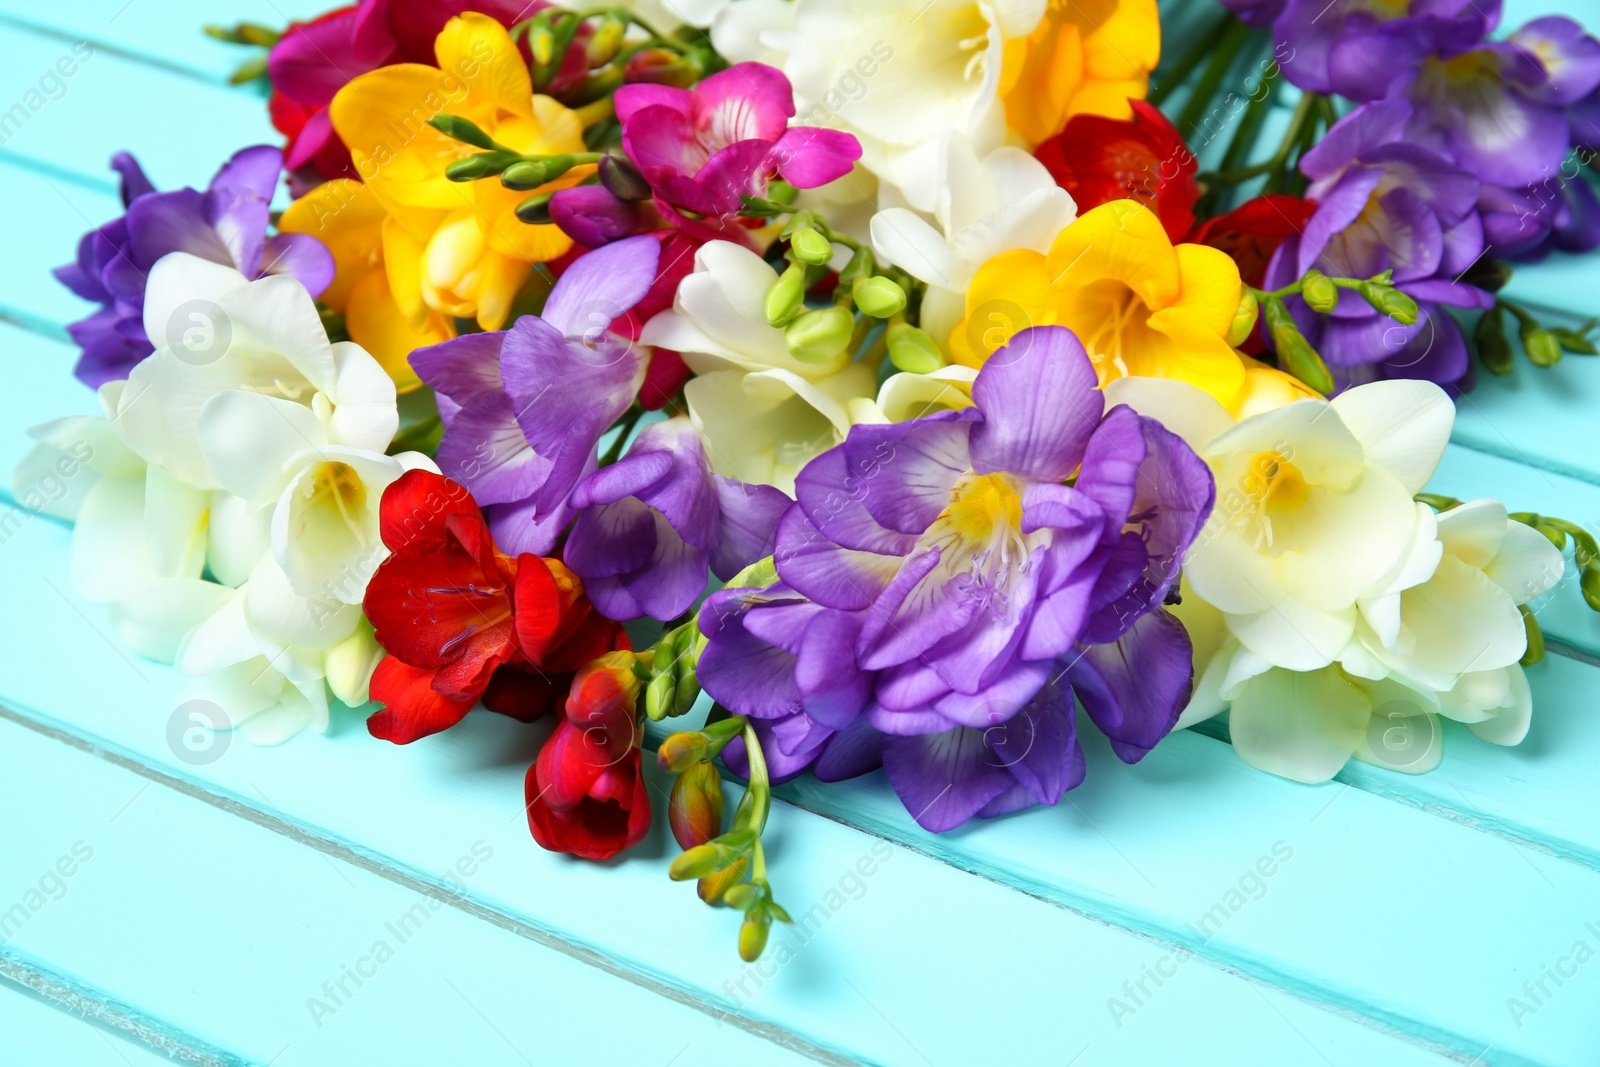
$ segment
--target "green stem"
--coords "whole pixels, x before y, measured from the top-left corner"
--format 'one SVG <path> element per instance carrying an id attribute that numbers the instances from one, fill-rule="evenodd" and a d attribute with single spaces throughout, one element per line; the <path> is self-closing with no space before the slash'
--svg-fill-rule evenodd
<path id="1" fill-rule="evenodd" d="M 746 722 L 743 733 L 750 772 L 748 786 L 753 798 L 750 822 L 759 835 L 764 828 L 769 811 L 771 794 L 769 773 L 760 742 L 752 726 Z"/>
<path id="2" fill-rule="evenodd" d="M 644 409 L 636 405 L 623 417 L 619 424 L 620 429 L 617 437 L 599 461 L 599 466 L 604 467 L 614 463 L 619 459 L 631 435 L 633 430 L 644 414 Z"/>
<path id="3" fill-rule="evenodd" d="M 1161 72 L 1161 82 L 1152 85 L 1147 95 L 1148 102 L 1158 107 L 1168 96 L 1186 80 L 1203 59 L 1210 55 L 1228 33 L 1231 25 L 1241 25 L 1235 16 L 1225 12 L 1196 39 L 1194 44 L 1177 58 L 1168 70 Z"/>
<path id="4" fill-rule="evenodd" d="M 1244 45 L 1256 31 L 1235 19 L 1231 22 L 1197 83 L 1176 124 L 1180 133 L 1188 136 L 1213 102 L 1217 92 Z"/>
<path id="5" fill-rule="evenodd" d="M 1316 106 L 1319 94 L 1305 93 L 1301 98 L 1290 119 L 1288 127 L 1278 149 L 1270 159 L 1260 164 L 1236 170 L 1206 173 L 1199 176 L 1199 180 L 1208 185 L 1235 185 L 1261 175 L 1276 173 L 1284 167 L 1303 138 L 1307 124 Z"/>

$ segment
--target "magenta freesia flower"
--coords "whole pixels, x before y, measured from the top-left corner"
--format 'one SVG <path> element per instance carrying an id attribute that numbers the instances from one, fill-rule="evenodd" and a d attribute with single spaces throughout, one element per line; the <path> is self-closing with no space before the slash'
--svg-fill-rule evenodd
<path id="1" fill-rule="evenodd" d="M 614 96 L 625 151 L 660 199 L 674 207 L 708 217 L 719 217 L 739 211 L 742 195 L 764 196 L 774 174 L 798 188 L 815 188 L 845 175 L 862 153 L 859 142 L 849 134 L 821 128 L 787 126 L 795 111 L 791 86 L 784 73 L 761 63 L 745 62 L 711 76 L 689 90 L 650 84 L 625 85 Z"/>
<path id="2" fill-rule="evenodd" d="M 987 362 L 973 385 L 973 408 L 890 425 L 855 426 L 845 442 L 809 463 L 797 480 L 797 501 L 780 523 L 774 557 L 778 582 L 770 587 L 727 589 L 711 596 L 699 615 L 708 643 L 697 672 L 704 688 L 727 707 L 756 719 L 775 774 L 786 777 L 812 765 L 820 778 L 848 777 L 882 763 L 908 810 L 929 830 L 1056 801 L 1084 777 L 1075 728 L 1073 694 L 1125 761 L 1137 761 L 1171 729 L 1191 687 L 1190 648 L 1185 631 L 1161 606 L 1176 581 L 1180 559 L 1210 512 L 1215 488 L 1206 467 L 1178 437 L 1124 406 L 1105 414 L 1094 368 L 1075 335 L 1060 326 L 1021 332 Z"/>

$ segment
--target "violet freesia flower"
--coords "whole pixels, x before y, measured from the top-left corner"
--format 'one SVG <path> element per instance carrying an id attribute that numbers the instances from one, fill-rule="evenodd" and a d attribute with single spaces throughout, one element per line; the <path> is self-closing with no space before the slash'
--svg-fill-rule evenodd
<path id="1" fill-rule="evenodd" d="M 830 129 L 787 126 L 795 111 L 791 86 L 785 74 L 764 64 L 745 62 L 710 76 L 689 90 L 643 83 L 622 86 L 614 95 L 624 149 L 662 202 L 713 219 L 739 211 L 741 195 L 764 196 L 774 174 L 800 189 L 821 186 L 848 173 L 862 151 L 856 137 Z"/>
<path id="2" fill-rule="evenodd" d="M 267 145 L 242 149 L 221 167 L 204 193 L 188 188 L 166 193 L 157 192 L 129 153 L 117 153 L 111 165 L 120 174 L 120 191 L 126 214 L 84 235 L 79 244 L 76 262 L 56 269 L 54 276 L 80 297 L 103 305 L 95 314 L 68 326 L 68 332 L 83 351 L 75 375 L 92 388 L 127 377 L 131 368 L 155 349 L 144 330 L 143 309 L 147 275 L 158 259 L 178 250 L 237 269 L 251 280 L 266 274 L 294 275 L 315 297 L 332 281 L 336 269 L 330 251 L 312 236 L 297 234 L 267 235 L 270 205 L 282 168 L 282 152 Z"/>
<path id="3" fill-rule="evenodd" d="M 1418 323 L 1408 328 L 1374 310 L 1358 293 L 1343 289 L 1332 315 L 1316 315 L 1297 297 L 1288 301 L 1301 328 L 1343 384 L 1356 384 L 1378 377 L 1422 378 L 1444 384 L 1460 380 L 1468 370 L 1467 347 L 1458 327 L 1440 307 L 1488 308 L 1493 298 L 1484 291 L 1456 280 L 1483 252 L 1483 227 L 1476 209 L 1481 187 L 1477 177 L 1432 151 L 1406 141 L 1406 129 L 1415 112 L 1403 99 L 1365 104 L 1336 124 L 1321 142 L 1302 158 L 1301 169 L 1313 182 L 1306 194 L 1319 205 L 1301 234 L 1292 236 L 1278 249 L 1267 272 L 1266 288 L 1287 286 L 1314 266 L 1332 276 L 1366 278 L 1392 269 L 1395 286 L 1419 302 Z"/>
<path id="4" fill-rule="evenodd" d="M 847 777 L 883 763 L 895 790 L 921 825 L 934 830 L 1057 800 L 1084 776 L 1071 696 L 1074 692 L 1123 760 L 1137 761 L 1169 731 L 1190 689 L 1190 647 L 1184 628 L 1160 607 L 1177 578 L 1179 560 L 1209 514 L 1215 491 L 1208 469 L 1178 437 L 1124 406 L 1105 414 L 1092 364 L 1074 334 L 1059 326 L 1022 331 L 986 363 L 973 385 L 973 407 L 896 424 L 854 426 L 845 442 L 810 462 L 797 479 L 797 501 L 780 523 L 775 552 L 776 584 L 719 591 L 702 608 L 699 627 L 708 640 L 697 676 L 717 701 L 756 720 L 775 774 L 790 775 L 812 765 L 820 777 Z"/>
<path id="5" fill-rule="evenodd" d="M 1264 26 L 1274 21 L 1282 12 L 1285 6 L 1286 0 L 1220 0 L 1223 6 L 1230 10 L 1245 24 L 1252 27 Z"/>
<path id="6" fill-rule="evenodd" d="M 548 554 L 573 513 L 567 500 L 581 479 L 596 468 L 598 441 L 634 401 L 647 373 L 647 350 L 618 333 L 615 325 L 649 294 L 657 274 L 662 244 L 647 234 L 619 241 L 581 256 L 559 278 L 539 316 L 522 316 L 509 330 L 466 335 L 415 351 L 409 360 L 421 379 L 436 391 L 445 431 L 436 457 L 442 473 L 466 486 L 486 511 L 496 540 L 508 554 Z"/>
<path id="7" fill-rule="evenodd" d="M 709 571 L 726 581 L 771 551 L 778 520 L 793 501 L 773 486 L 746 484 L 712 473 L 700 435 L 685 418 L 675 418 L 643 428 L 623 459 L 584 478 L 571 497 L 572 507 L 582 509 L 565 549 L 564 561 L 583 579 L 586 593 L 601 613 L 620 622 L 646 616 L 665 621 L 683 614 L 705 590 Z"/>
<path id="8" fill-rule="evenodd" d="M 1446 60 L 1474 47 L 1500 22 L 1500 0 L 1404 0 L 1379 4 L 1366 0 L 1289 0 L 1272 26 L 1285 78 L 1300 88 L 1321 93 L 1334 93 L 1362 101 L 1384 98 L 1405 84 L 1430 54 Z"/>

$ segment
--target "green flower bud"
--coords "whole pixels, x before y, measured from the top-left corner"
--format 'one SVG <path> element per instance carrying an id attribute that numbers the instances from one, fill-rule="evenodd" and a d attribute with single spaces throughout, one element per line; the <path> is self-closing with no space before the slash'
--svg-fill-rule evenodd
<path id="1" fill-rule="evenodd" d="M 1580 589 L 1584 599 L 1590 608 L 1596 611 L 1600 611 L 1600 566 L 1592 563 L 1583 569 L 1580 580 Z"/>
<path id="2" fill-rule="evenodd" d="M 1365 282 L 1359 288 L 1360 293 L 1374 309 L 1404 326 L 1414 325 L 1418 321 L 1419 309 L 1416 301 L 1404 293 L 1387 284 L 1370 282 Z"/>
<path id="3" fill-rule="evenodd" d="M 905 310 L 908 298 L 904 289 L 887 276 L 858 277 L 850 289 L 856 306 L 862 313 L 875 318 L 886 319 Z"/>
<path id="4" fill-rule="evenodd" d="M 804 267 L 798 264 L 791 264 L 782 274 L 766 296 L 765 313 L 770 326 L 783 327 L 791 323 L 803 311 L 806 286 L 805 281 L 806 272 Z"/>
<path id="5" fill-rule="evenodd" d="M 713 754 L 710 738 L 702 731 L 685 731 L 669 735 L 662 743 L 657 752 L 658 763 L 664 771 L 674 774 L 681 774 L 711 758 Z M 666 678 L 671 682 L 671 675 L 661 675 Z"/>
<path id="6" fill-rule="evenodd" d="M 763 894 L 761 889 L 751 882 L 733 886 L 723 894 L 723 900 L 729 907 L 742 911 L 748 911 L 761 901 Z"/>
<path id="7" fill-rule="evenodd" d="M 1536 326 L 1525 326 L 1520 333 L 1529 361 L 1538 366 L 1544 368 L 1554 367 L 1560 362 L 1564 354 L 1559 340 L 1549 331 Z"/>
<path id="8" fill-rule="evenodd" d="M 945 366 L 945 360 L 937 345 L 929 335 L 921 329 L 899 321 L 888 326 L 886 336 L 886 343 L 891 363 L 899 370 L 912 373 L 928 374 Z"/>
<path id="9" fill-rule="evenodd" d="M 1294 328 L 1277 327 L 1272 332 L 1273 344 L 1283 368 L 1304 383 L 1323 395 L 1331 394 L 1336 386 L 1325 363 L 1303 334 Z"/>
<path id="10" fill-rule="evenodd" d="M 1227 339 L 1229 345 L 1237 347 L 1245 343 L 1252 334 L 1259 317 L 1259 302 L 1254 290 L 1248 286 L 1243 286 L 1241 300 L 1235 312 Z"/>
<path id="11" fill-rule="evenodd" d="M 1541 629 L 1532 611 L 1524 605 L 1519 607 L 1524 622 L 1527 641 L 1526 650 L 1520 661 L 1523 666 L 1530 666 L 1541 661 L 1545 654 L 1545 647 Z"/>
<path id="12" fill-rule="evenodd" d="M 596 29 L 587 48 L 587 59 L 591 68 L 603 66 L 611 61 L 619 52 L 628 24 L 613 14 L 607 14 Z"/>
<path id="13" fill-rule="evenodd" d="M 654 676 L 646 687 L 645 696 L 646 713 L 650 720 L 658 722 L 673 714 L 675 710 L 675 681 L 670 671 Z"/>
<path id="14" fill-rule="evenodd" d="M 764 909 L 757 907 L 747 912 L 739 934 L 739 951 L 741 958 L 746 962 L 754 962 L 762 955 L 767 943 L 772 919 Z"/>
<path id="15" fill-rule="evenodd" d="M 798 228 L 790 236 L 791 249 L 795 259 L 800 262 L 816 266 L 826 265 L 831 259 L 833 254 L 831 242 L 819 231 L 809 228 Z"/>
<path id="16" fill-rule="evenodd" d="M 742 570 L 725 584 L 724 588 L 765 588 L 777 584 L 778 578 L 774 556 L 767 556 Z"/>
<path id="17" fill-rule="evenodd" d="M 740 858 L 723 870 L 703 876 L 697 881 L 697 893 L 701 900 L 711 906 L 724 902 L 727 893 L 741 884 L 748 875 L 751 865 L 749 855 Z"/>
<path id="18" fill-rule="evenodd" d="M 690 710 L 699 698 L 701 690 L 697 680 L 697 673 L 693 662 L 686 662 L 683 666 L 675 687 L 674 714 L 680 715 L 685 714 Z"/>
<path id="19" fill-rule="evenodd" d="M 554 57 L 556 38 L 552 30 L 547 26 L 540 25 L 533 28 L 528 37 L 532 57 L 536 64 L 541 67 L 548 66 Z"/>
<path id="20" fill-rule="evenodd" d="M 438 114 L 428 120 L 430 125 L 448 137 L 481 149 L 490 150 L 504 150 L 480 128 L 468 119 L 448 114 Z"/>
<path id="21" fill-rule="evenodd" d="M 721 776 L 711 763 L 697 763 L 675 778 L 669 798 L 669 825 L 676 841 L 686 850 L 705 844 L 721 832 L 723 808 L 723 785 Z"/>
<path id="22" fill-rule="evenodd" d="M 520 221 L 532 225 L 550 224 L 552 220 L 549 207 L 553 192 L 546 192 L 536 194 L 525 199 L 515 208 L 515 213 Z"/>
<path id="23" fill-rule="evenodd" d="M 1331 314 L 1336 308 L 1339 301 L 1339 291 L 1333 280 L 1319 270 L 1312 269 L 1303 278 L 1301 295 L 1310 309 L 1319 314 Z"/>
<path id="24" fill-rule="evenodd" d="M 842 355 L 848 347 L 855 331 L 855 317 L 846 309 L 837 306 L 823 309 L 808 311 L 800 315 L 785 328 L 785 339 L 790 355 L 802 362 L 816 364 L 826 363 Z"/>
<path id="25" fill-rule="evenodd" d="M 509 189 L 520 191 L 538 188 L 560 177 L 574 166 L 576 160 L 569 154 L 547 156 L 533 160 L 521 160 L 506 166 L 501 174 L 502 184 Z"/>
<path id="26" fill-rule="evenodd" d="M 1499 311 L 1492 308 L 1482 316 L 1475 330 L 1475 340 L 1480 360 L 1487 371 L 1498 376 L 1504 376 L 1512 373 L 1514 366 L 1514 355 L 1502 323 Z"/>
<path id="27" fill-rule="evenodd" d="M 758 839 L 755 830 L 735 830 L 689 850 L 677 857 L 669 868 L 669 877 L 676 881 L 700 878 L 718 871 L 725 870 L 742 856 L 746 855 Z"/>
<path id="28" fill-rule="evenodd" d="M 499 174 L 519 159 L 515 154 L 500 152 L 488 152 L 474 155 L 448 163 L 445 172 L 446 176 L 450 181 L 461 182 L 472 181 Z"/>
<path id="29" fill-rule="evenodd" d="M 651 188 L 631 161 L 622 156 L 607 154 L 599 161 L 598 168 L 601 184 L 617 198 L 627 202 L 641 202 L 651 198 Z"/>
<path id="30" fill-rule="evenodd" d="M 1563 349 L 1570 353 L 1585 355 L 1593 355 L 1600 354 L 1600 348 L 1597 348 L 1594 342 L 1584 335 L 1564 328 L 1551 328 L 1550 332 L 1555 336 Z"/>

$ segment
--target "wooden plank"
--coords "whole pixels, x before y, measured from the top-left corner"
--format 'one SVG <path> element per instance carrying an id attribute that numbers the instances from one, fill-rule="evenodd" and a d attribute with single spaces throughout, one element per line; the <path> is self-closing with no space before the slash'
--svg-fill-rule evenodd
<path id="1" fill-rule="evenodd" d="M 172 1059 L 130 1039 L 121 1031 L 94 1023 L 27 987 L 0 980 L 0 1034 L 4 1034 L 7 1054 L 16 1064 L 71 1064 L 82 1067 L 171 1067 Z"/>
<path id="2" fill-rule="evenodd" d="M 850 1057 L 878 1062 L 912 1061 L 907 1045 L 959 1062 L 1077 1052 L 1088 1044 L 1126 1063 L 1184 1060 L 1203 1021 L 1228 1016 L 1234 1025 L 1204 1029 L 1216 1055 L 1255 1058 L 1281 1043 L 1285 1017 L 1312 1042 L 1285 1051 L 1281 1063 L 1321 1063 L 1319 1048 L 1348 1048 L 1384 1062 L 1429 1062 L 1426 1049 L 1266 989 L 1266 1003 L 1246 979 L 1200 959 L 1138 1010 L 1138 1020 L 1112 1017 L 1109 1000 L 1175 951 L 1140 926 L 1141 936 L 907 851 L 828 820 L 782 806 L 773 818 L 773 880 L 806 928 L 780 931 L 791 952 L 767 957 L 767 973 L 740 965 L 732 953 L 733 921 L 664 877 L 671 853 L 662 828 L 627 861 L 600 866 L 543 853 L 529 840 L 521 812 L 521 781 L 538 735 L 502 717 L 475 713 L 462 728 L 404 749 L 376 743 L 348 718 L 328 737 L 305 736 L 278 750 L 255 749 L 236 738 L 213 763 L 191 767 L 177 758 L 165 738 L 182 690 L 170 671 L 108 650 L 93 610 L 65 598 L 64 529 L 38 522 L 19 532 L 0 557 L 0 597 L 25 597 L 37 623 L 0 653 L 6 706 L 40 729 L 88 735 L 113 758 L 194 784 L 219 804 L 260 819 L 318 849 L 359 860 L 408 884 L 426 885 L 455 858 L 463 832 L 481 836 L 496 852 L 466 894 L 473 916 L 592 952 L 645 981 L 722 1011 L 737 1011 L 740 1024 L 781 1031 Z M 971 1025 L 978 1018 L 1010 1020 L 1003 1029 Z M 96 673 L 72 668 L 86 659 L 102 665 Z M 1056 851 L 1053 833 L 1033 846 Z M 1016 975 L 1040 975 L 1019 989 Z"/>
<path id="3" fill-rule="evenodd" d="M 8 934 L 0 959 L 48 960 L 57 973 L 142 1012 L 203 1051 L 224 1049 L 242 1063 L 440 1062 L 510 1063 L 536 1052 L 558 1063 L 591 1060 L 598 1048 L 622 1063 L 684 1048 L 686 1063 L 753 1057 L 764 1063 L 801 1064 L 804 1057 L 526 938 L 516 937 L 445 904 L 449 889 L 433 897 L 328 856 L 231 813 L 7 721 L 0 733 L 10 770 L 0 785 L 8 809 L 21 810 L 48 794 L 51 809 L 11 834 L 0 868 L 10 910 L 0 914 Z M 440 866 L 463 890 L 500 858 L 472 827 L 461 827 Z"/>

